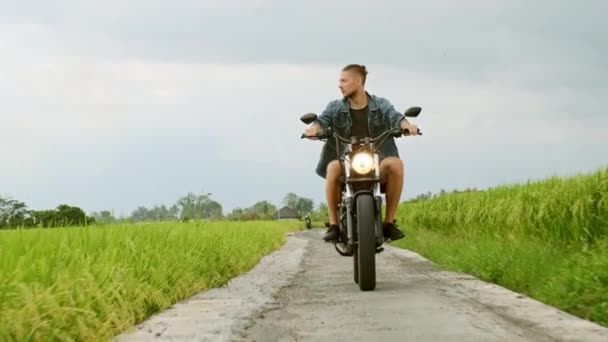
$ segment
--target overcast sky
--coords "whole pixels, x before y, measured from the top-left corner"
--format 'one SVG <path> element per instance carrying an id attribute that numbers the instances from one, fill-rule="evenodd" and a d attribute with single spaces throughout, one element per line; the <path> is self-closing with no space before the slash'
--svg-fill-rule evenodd
<path id="1" fill-rule="evenodd" d="M 608 165 L 608 23 L 608 4 L 604 1 L 402 1 L 262 1 L 258 0 L 152 1 L 55 1 L 0 2 L 0 195 L 20 199 L 34 209 L 54 208 L 61 203 L 80 206 L 88 212 L 109 209 L 127 215 L 139 205 L 171 204 L 188 192 L 211 192 L 227 212 L 238 206 L 245 207 L 264 199 L 278 204 L 288 191 L 324 202 L 324 180 L 313 173 L 323 144 L 299 138 L 305 126 L 298 119 L 305 112 L 321 112 L 328 102 L 339 97 L 338 78 L 341 68 L 348 63 L 364 63 L 369 71 L 367 91 L 389 99 L 401 112 L 411 105 L 424 108 L 416 122 L 425 135 L 396 141 L 406 165 L 404 200 L 426 191 L 472 187 L 480 188 L 589 171 Z"/>

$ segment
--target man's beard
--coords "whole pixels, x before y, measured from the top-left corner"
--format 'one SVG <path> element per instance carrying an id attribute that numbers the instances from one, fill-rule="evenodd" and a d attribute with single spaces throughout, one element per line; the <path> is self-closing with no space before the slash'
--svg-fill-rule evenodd
<path id="1" fill-rule="evenodd" d="M 350 99 L 354 98 L 357 93 L 357 92 L 358 91 L 354 90 L 349 93 L 344 93 L 344 96 L 349 99 Z"/>
<path id="2" fill-rule="evenodd" d="M 344 96 L 349 99 L 353 99 L 358 95 L 358 91 L 356 90 L 354 90 L 349 93 L 345 93 Z"/>

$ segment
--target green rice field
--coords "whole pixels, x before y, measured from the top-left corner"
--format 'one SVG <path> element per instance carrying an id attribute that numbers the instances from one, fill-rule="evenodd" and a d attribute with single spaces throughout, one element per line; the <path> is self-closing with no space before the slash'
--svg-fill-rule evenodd
<path id="1" fill-rule="evenodd" d="M 521 184 L 506 185 L 482 191 L 451 193 L 412 203 L 404 203 L 399 207 L 398 220 L 407 235 L 405 239 L 397 241 L 395 245 L 413 250 L 441 265 L 453 270 L 464 272 L 511 289 L 583 318 L 608 326 L 608 167 L 589 174 L 583 174 L 570 177 L 553 177 L 549 179 Z"/>
<path id="2" fill-rule="evenodd" d="M 0 341 L 106 340 L 118 334 L 157 312 L 201 291 L 221 286 L 230 279 L 254 267 L 261 257 L 281 247 L 288 232 L 302 229 L 302 222 L 221 222 L 171 223 L 97 226 L 89 227 L 0 231 Z"/>

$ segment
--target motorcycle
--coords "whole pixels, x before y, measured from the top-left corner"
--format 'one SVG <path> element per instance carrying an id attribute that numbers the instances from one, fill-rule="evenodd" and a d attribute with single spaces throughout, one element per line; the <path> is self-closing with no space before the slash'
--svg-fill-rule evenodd
<path id="1" fill-rule="evenodd" d="M 316 138 L 321 141 L 329 139 L 336 139 L 339 159 L 343 167 L 343 173 L 340 178 L 341 186 L 341 201 L 338 205 L 339 231 L 338 239 L 334 244 L 335 249 L 340 255 L 353 258 L 353 281 L 358 284 L 361 291 L 367 291 L 374 290 L 376 286 L 376 255 L 384 250 L 382 246 L 385 241 L 383 234 L 382 196 L 384 188 L 380 180 L 379 159 L 378 150 L 389 137 L 400 137 L 405 134 L 409 136 L 409 131 L 398 128 L 389 129 L 374 138 L 366 137 L 358 137 L 346 138 L 341 136 L 329 127 L 315 136 L 307 136 L 303 133 L 301 138 Z M 411 107 L 404 112 L 405 117 L 417 117 L 421 111 L 421 107 Z M 304 114 L 300 119 L 306 124 L 312 124 L 317 118 L 316 113 Z M 345 145 L 340 153 L 340 143 Z M 418 135 L 423 135 L 419 130 Z"/>
<path id="2" fill-rule="evenodd" d="M 308 214 L 305 218 L 305 225 L 307 229 L 311 229 L 312 227 L 312 225 L 311 220 L 309 215 Z"/>

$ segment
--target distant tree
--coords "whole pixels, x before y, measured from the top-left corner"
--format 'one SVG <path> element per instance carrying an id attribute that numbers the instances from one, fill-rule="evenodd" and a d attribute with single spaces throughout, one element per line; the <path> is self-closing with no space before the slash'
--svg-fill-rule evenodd
<path id="1" fill-rule="evenodd" d="M 61 204 L 55 210 L 40 210 L 31 212 L 32 216 L 31 223 L 34 225 L 44 227 L 57 227 L 80 226 L 95 224 L 96 220 L 93 216 L 87 216 L 81 208 L 65 204 Z"/>
<path id="2" fill-rule="evenodd" d="M 282 202 L 283 205 L 294 209 L 297 207 L 299 198 L 295 193 L 291 192 L 289 192 L 284 198 Z"/>
<path id="3" fill-rule="evenodd" d="M 220 203 L 217 202 L 212 200 L 209 200 L 202 205 L 202 212 L 201 218 L 210 219 L 219 219 L 223 217 L 223 209 Z"/>
<path id="4" fill-rule="evenodd" d="M 283 205 L 291 208 L 297 211 L 299 215 L 303 217 L 307 214 L 312 213 L 314 208 L 314 201 L 308 198 L 300 197 L 296 194 L 292 192 L 288 192 L 284 197 L 282 203 Z"/>
<path id="5" fill-rule="evenodd" d="M 296 210 L 300 215 L 304 215 L 311 212 L 314 208 L 314 204 L 313 200 L 308 198 L 300 197 L 296 194 L 290 191 L 283 199 L 282 204 Z"/>
<path id="6" fill-rule="evenodd" d="M 94 223 L 94 218 L 88 217 L 82 209 L 78 207 L 72 206 L 66 204 L 62 204 L 57 207 L 55 215 L 57 221 L 63 226 L 80 226 L 89 224 Z"/>
<path id="7" fill-rule="evenodd" d="M 144 206 L 138 206 L 131 214 L 129 218 L 129 222 L 154 222 L 175 221 L 179 219 L 179 207 L 175 204 L 168 208 L 163 204 L 161 205 L 156 205 L 152 208 L 148 208 Z"/>
<path id="8" fill-rule="evenodd" d="M 179 208 L 177 204 L 173 204 L 169 209 L 169 218 L 170 216 L 172 220 L 177 220 L 179 217 Z"/>
<path id="9" fill-rule="evenodd" d="M 32 211 L 33 221 L 32 223 L 37 226 L 46 227 L 54 227 L 59 224 L 56 219 L 54 210 L 39 210 L 35 211 Z"/>
<path id="10" fill-rule="evenodd" d="M 229 220 L 235 221 L 240 220 L 267 220 L 272 218 L 274 214 L 277 210 L 276 206 L 266 200 L 262 200 L 257 202 L 251 206 L 247 208 L 242 208 L 238 207 L 233 209 L 226 217 Z"/>
<path id="11" fill-rule="evenodd" d="M 187 219 L 187 220 L 195 218 L 198 204 L 199 200 L 199 196 L 192 193 L 188 193 L 188 194 L 178 199 L 177 204 L 180 207 L 181 217 L 182 220 Z"/>
<path id="12" fill-rule="evenodd" d="M 150 217 L 150 213 L 148 209 L 144 206 L 138 206 L 131 214 L 129 218 L 129 221 L 136 222 L 141 222 L 148 221 Z"/>
<path id="13" fill-rule="evenodd" d="M 301 216 L 303 216 L 313 211 L 314 205 L 314 203 L 312 199 L 307 198 L 299 197 L 295 206 L 295 208 Z"/>
<path id="14" fill-rule="evenodd" d="M 184 220 L 193 219 L 217 219 L 223 217 L 223 209 L 221 204 L 211 199 L 210 198 L 209 194 L 203 194 L 197 195 L 193 193 L 189 193 L 179 199 L 176 204 L 181 210 L 180 219 Z"/>
<path id="15" fill-rule="evenodd" d="M 264 201 L 259 201 L 254 204 L 249 210 L 257 215 L 259 218 L 264 219 L 270 219 L 277 210 L 276 206 L 266 200 L 262 200 Z"/>
<path id="16" fill-rule="evenodd" d="M 25 203 L 8 197 L 0 197 L 0 228 L 9 228 L 14 227 L 23 226 L 25 222 L 30 216 L 31 214 L 27 207 Z"/>
<path id="17" fill-rule="evenodd" d="M 159 221 L 172 221 L 177 220 L 178 216 L 177 217 L 178 210 L 176 206 L 173 206 L 176 208 L 167 208 L 164 204 L 160 206 L 156 205 L 151 209 L 148 214 L 148 220 Z"/>
<path id="18" fill-rule="evenodd" d="M 118 222 L 118 219 L 114 217 L 111 211 L 107 210 L 103 210 L 98 213 L 99 212 L 93 212 L 91 213 L 91 217 L 95 218 L 96 223 L 105 224 L 113 224 Z"/>
<path id="19" fill-rule="evenodd" d="M 243 220 L 246 213 L 246 211 L 239 207 L 236 208 L 235 208 L 227 215 L 227 219 L 233 221 L 238 221 Z"/>

